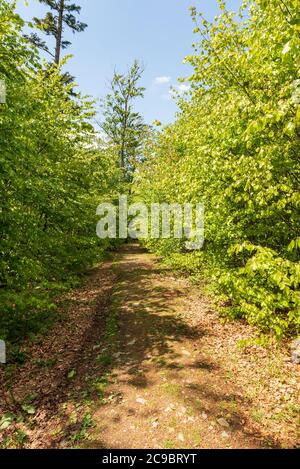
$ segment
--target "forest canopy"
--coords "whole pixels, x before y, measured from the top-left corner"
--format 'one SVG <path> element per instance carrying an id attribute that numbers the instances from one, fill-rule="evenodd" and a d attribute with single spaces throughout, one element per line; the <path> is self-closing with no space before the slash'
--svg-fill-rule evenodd
<path id="1" fill-rule="evenodd" d="M 42 329 L 47 318 L 53 318 L 55 306 L 52 300 L 58 292 L 76 284 L 79 274 L 103 256 L 113 243 L 109 240 L 98 240 L 95 234 L 97 205 L 101 202 L 117 201 L 118 194 L 125 191 L 149 205 L 153 202 L 205 204 L 205 245 L 201 251 L 186 253 L 182 241 L 148 238 L 146 246 L 164 257 L 175 267 L 196 275 L 203 275 L 223 299 L 230 317 L 246 319 L 261 330 L 279 338 L 300 333 L 300 294 L 299 153 L 300 83 L 299 66 L 300 28 L 298 0 L 245 1 L 239 16 L 227 11 L 224 1 L 219 1 L 220 15 L 210 24 L 194 6 L 191 11 L 195 37 L 193 53 L 184 60 L 192 66 L 193 72 L 187 81 L 191 90 L 177 99 L 180 110 L 174 123 L 158 130 L 145 125 L 141 116 L 131 106 L 131 101 L 145 93 L 138 83 L 143 69 L 136 61 L 128 76 L 115 73 L 112 83 L 112 92 L 107 97 L 102 129 L 113 138 L 101 140 L 98 127 L 93 124 L 97 109 L 95 101 L 79 92 L 72 78 L 62 71 L 68 58 L 58 60 L 65 43 L 59 22 L 80 32 L 87 26 L 76 19 L 80 11 L 76 5 L 66 6 L 75 9 L 51 13 L 57 28 L 43 31 L 56 37 L 56 58 L 50 64 L 41 57 L 42 43 L 24 34 L 24 21 L 15 11 L 14 2 L 0 0 L 0 82 L 6 84 L 6 100 L 0 104 L 1 219 L 0 302 L 1 306 L 0 333 L 2 339 L 18 340 Z M 123 179 L 126 165 L 131 177 Z M 41 26 L 46 19 L 36 20 L 35 25 Z"/>

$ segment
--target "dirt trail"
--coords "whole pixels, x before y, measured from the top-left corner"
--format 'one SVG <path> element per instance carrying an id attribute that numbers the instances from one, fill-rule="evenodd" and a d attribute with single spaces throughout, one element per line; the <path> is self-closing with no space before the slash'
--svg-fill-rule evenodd
<path id="1" fill-rule="evenodd" d="M 31 358 L 21 367 L 13 366 L 2 372 L 2 394 L 0 409 L 5 416 L 8 412 L 14 416 L 13 422 L 0 436 L 1 447 L 50 448 L 84 447 L 89 448 L 160 448 L 164 449 L 294 447 L 299 445 L 297 421 L 299 417 L 299 393 L 300 373 L 284 351 L 259 347 L 241 348 L 239 342 L 255 335 L 255 330 L 244 323 L 235 322 L 223 323 L 200 287 L 160 265 L 157 258 L 147 253 L 137 245 L 126 245 L 115 256 L 114 261 L 108 261 L 91 272 L 84 286 L 70 294 L 67 300 L 72 302 L 54 328 L 40 342 L 27 344 L 26 355 Z"/>
<path id="2" fill-rule="evenodd" d="M 119 329 L 114 344 L 106 344 L 102 350 L 105 358 L 111 355 L 112 364 L 105 394 L 110 397 L 108 403 L 99 407 L 93 415 L 96 426 L 90 437 L 88 447 L 123 448 L 254 448 L 276 444 L 269 440 L 267 444 L 261 435 L 250 426 L 243 412 L 244 398 L 239 389 L 228 379 L 227 370 L 220 366 L 217 354 L 205 349 L 214 331 L 201 322 L 201 316 L 209 317 L 211 306 L 185 279 L 175 278 L 170 271 L 158 267 L 154 257 L 147 254 L 139 247 L 128 246 L 120 256 L 115 265 L 118 283 L 113 295 L 113 311 L 116 316 Z"/>

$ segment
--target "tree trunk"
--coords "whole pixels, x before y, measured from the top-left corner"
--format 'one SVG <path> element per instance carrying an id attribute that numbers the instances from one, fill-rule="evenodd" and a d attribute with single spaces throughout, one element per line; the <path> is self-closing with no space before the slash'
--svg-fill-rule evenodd
<path id="1" fill-rule="evenodd" d="M 129 96 L 126 96 L 125 100 L 124 117 L 123 126 L 122 137 L 120 155 L 120 165 L 121 169 L 125 169 L 125 156 L 126 140 L 127 128 L 128 114 Z"/>
<path id="2" fill-rule="evenodd" d="M 64 6 L 64 0 L 60 0 L 58 15 L 57 32 L 56 40 L 55 59 L 55 63 L 59 65 L 60 58 L 62 41 L 63 23 L 63 17 L 65 4 Z"/>

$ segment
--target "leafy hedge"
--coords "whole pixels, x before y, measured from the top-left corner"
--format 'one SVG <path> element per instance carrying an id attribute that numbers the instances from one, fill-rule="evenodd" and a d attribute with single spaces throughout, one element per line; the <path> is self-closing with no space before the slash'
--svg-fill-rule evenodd
<path id="1" fill-rule="evenodd" d="M 152 142 L 146 162 L 141 167 L 136 178 L 136 194 L 148 203 L 155 201 L 204 203 L 206 212 L 206 240 L 201 260 L 203 267 L 213 275 L 222 292 L 226 292 L 233 305 L 229 314 L 239 317 L 244 317 L 264 331 L 270 332 L 277 337 L 300 332 L 299 260 L 300 242 L 299 192 L 300 182 L 299 149 L 300 117 L 300 73 L 299 68 L 300 46 L 299 0 L 245 1 L 239 17 L 226 10 L 224 2 L 220 1 L 220 15 L 210 24 L 192 7 L 191 12 L 195 27 L 194 53 L 185 60 L 195 69 L 189 80 L 191 90 L 188 96 L 179 99 L 181 111 L 176 122 L 159 132 Z M 189 270 L 199 270 L 199 256 L 180 253 L 177 242 L 148 240 L 150 248 L 177 259 L 187 258 L 192 266 Z"/>
<path id="2" fill-rule="evenodd" d="M 31 333 L 40 331 L 53 316 L 53 295 L 76 284 L 79 274 L 89 265 L 102 258 L 109 244 L 96 238 L 96 207 L 104 199 L 114 198 L 118 187 L 118 175 L 116 158 L 109 151 L 99 150 L 98 140 L 89 122 L 94 113 L 94 106 L 91 100 L 78 94 L 74 98 L 74 84 L 67 85 L 59 68 L 42 62 L 38 54 L 22 36 L 23 21 L 15 12 L 12 3 L 0 0 L 0 80 L 5 80 L 7 90 L 6 103 L 0 105 L 0 169 L 1 210 L 0 214 L 1 236 L 0 253 L 0 338 L 16 341 Z"/>

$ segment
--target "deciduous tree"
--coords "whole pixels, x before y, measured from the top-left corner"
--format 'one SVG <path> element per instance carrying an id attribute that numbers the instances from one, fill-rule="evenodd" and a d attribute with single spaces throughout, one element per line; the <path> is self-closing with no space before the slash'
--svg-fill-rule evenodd
<path id="1" fill-rule="evenodd" d="M 128 175 L 133 170 L 136 160 L 139 156 L 139 151 L 141 147 L 142 137 L 145 130 L 145 125 L 142 116 L 134 108 L 134 101 L 138 98 L 142 98 L 145 90 L 139 83 L 142 76 L 143 70 L 143 66 L 136 61 L 126 74 L 121 74 L 115 71 L 110 84 L 110 92 L 107 96 L 103 104 L 103 119 L 100 125 L 108 140 L 118 148 L 120 168 Z"/>

